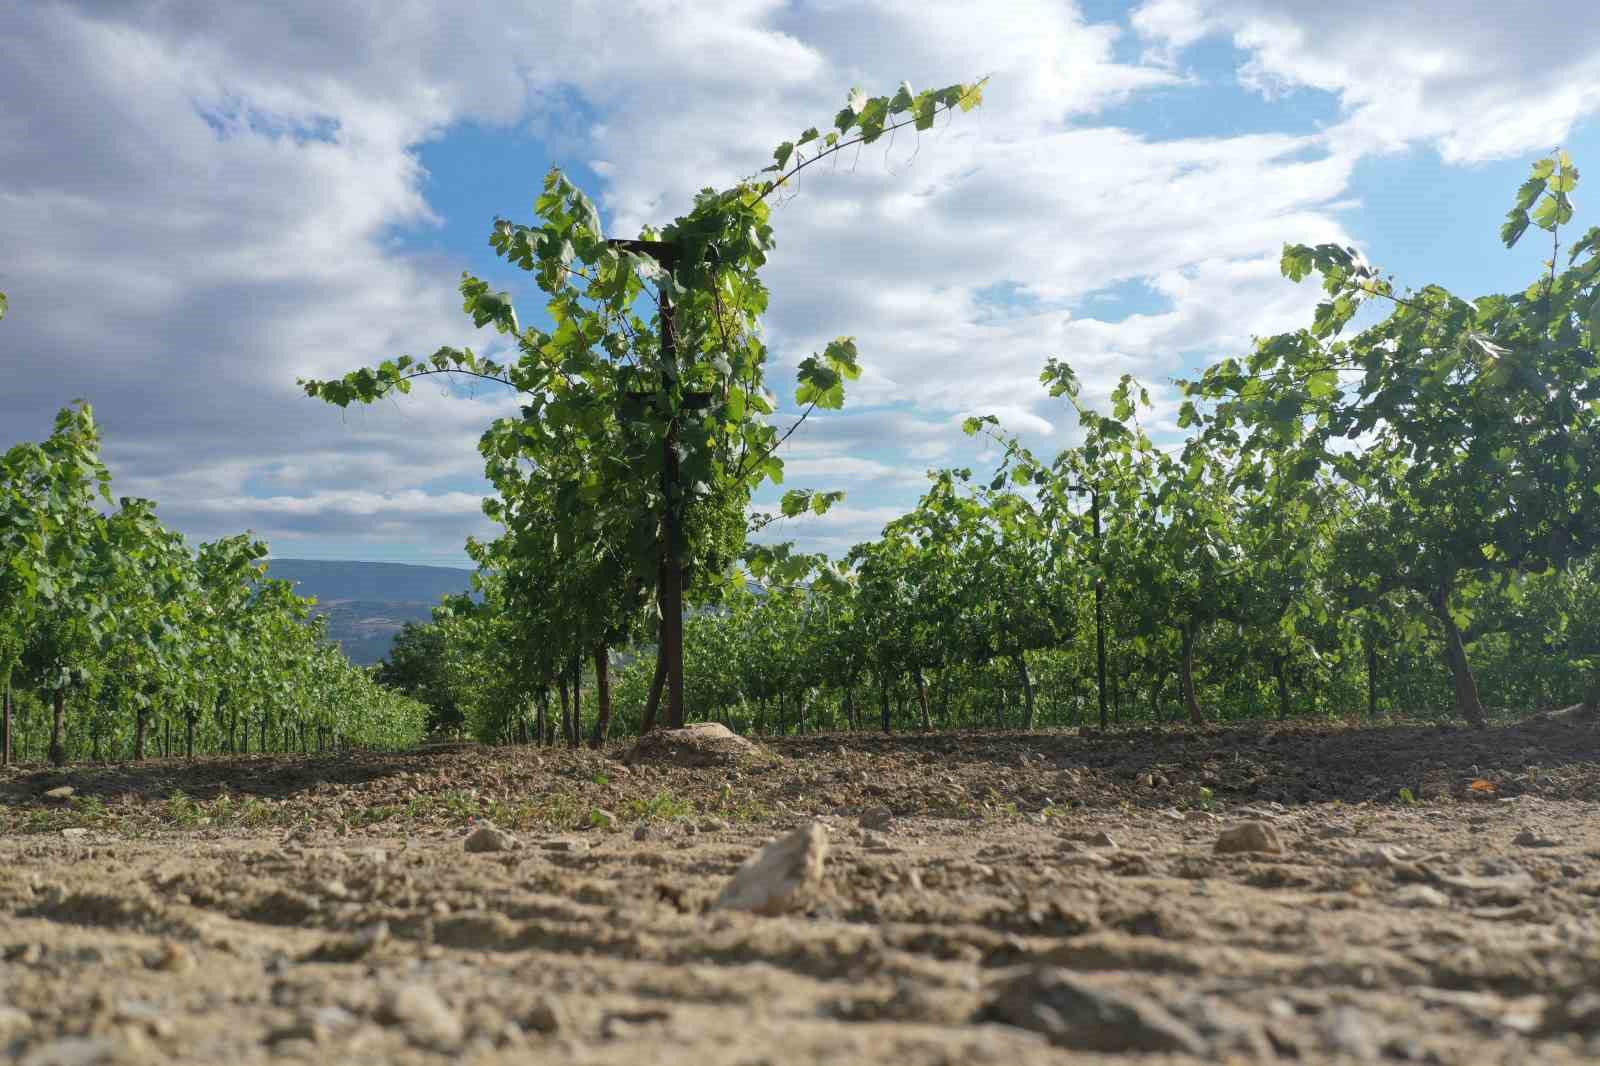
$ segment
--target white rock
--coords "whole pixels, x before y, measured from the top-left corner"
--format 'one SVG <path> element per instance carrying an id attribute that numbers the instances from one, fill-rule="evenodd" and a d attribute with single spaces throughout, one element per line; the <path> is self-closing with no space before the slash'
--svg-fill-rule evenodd
<path id="1" fill-rule="evenodd" d="M 769 844 L 745 863 L 723 890 L 714 905 L 716 909 L 742 910 L 767 915 L 783 914 L 803 907 L 822 881 L 828 845 L 825 827 L 818 823 L 812 822 Z"/>
<path id="2" fill-rule="evenodd" d="M 463 1026 L 456 1014 L 432 988 L 422 984 L 405 984 L 390 989 L 384 994 L 377 1012 L 377 1019 L 385 1025 L 400 1025 L 414 1041 L 437 1046 L 444 1046 L 459 1043 L 463 1036 Z"/>
<path id="3" fill-rule="evenodd" d="M 499 852 L 513 850 L 516 846 L 516 840 L 512 835 L 488 822 L 478 828 L 465 839 L 464 846 L 466 852 L 473 853 Z"/>
<path id="4" fill-rule="evenodd" d="M 1274 828 L 1263 822 L 1255 821 L 1242 823 L 1226 830 L 1219 835 L 1214 847 L 1215 853 L 1222 854 L 1256 852 L 1281 853 L 1284 848 Z"/>
<path id="5" fill-rule="evenodd" d="M 22 1066 L 97 1066 L 123 1061 L 127 1058 L 123 1046 L 112 1040 L 98 1037 L 65 1037 L 50 1042 L 36 1048 L 22 1060 Z"/>
<path id="6" fill-rule="evenodd" d="M 9 1005 L 0 1005 L 0 1041 L 8 1042 L 31 1030 L 33 1023 L 31 1018 L 25 1011 Z"/>
<path id="7" fill-rule="evenodd" d="M 1444 908 L 1450 905 L 1450 896 L 1427 885 L 1413 884 L 1396 891 L 1390 900 L 1391 904 L 1398 907 L 1424 909 Z"/>

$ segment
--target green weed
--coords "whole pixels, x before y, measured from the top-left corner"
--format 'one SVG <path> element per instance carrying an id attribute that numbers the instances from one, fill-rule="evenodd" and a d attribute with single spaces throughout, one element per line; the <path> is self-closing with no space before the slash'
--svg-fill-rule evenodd
<path id="1" fill-rule="evenodd" d="M 635 820 L 671 820 L 695 817 L 696 811 L 695 805 L 691 800 L 675 796 L 664 788 L 650 798 L 630 800 L 623 808 L 624 817 Z M 731 789 L 724 789 L 723 797 L 731 800 Z"/>
<path id="2" fill-rule="evenodd" d="M 186 829 L 194 828 L 206 823 L 206 818 L 201 806 L 180 790 L 174 790 L 169 796 L 164 806 L 165 819 L 173 826 Z"/>

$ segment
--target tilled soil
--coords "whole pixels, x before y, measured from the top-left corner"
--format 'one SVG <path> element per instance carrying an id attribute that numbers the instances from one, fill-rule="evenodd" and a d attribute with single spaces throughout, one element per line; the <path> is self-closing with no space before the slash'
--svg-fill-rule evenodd
<path id="1" fill-rule="evenodd" d="M 1170 733 L 814 736 L 771 741 L 777 761 L 733 770 L 620 763 L 620 754 L 461 746 L 420 752 L 9 771 L 0 787 L 0 1052 L 27 1063 L 170 1062 L 354 1062 L 791 1063 L 1268 1062 L 1577 1063 L 1600 1057 L 1600 731 L 1577 715 L 1548 715 L 1484 731 L 1410 727 L 1181 730 Z M 730 876 L 770 839 L 815 818 L 829 828 L 824 882 L 800 910 L 774 918 L 711 908 Z M 465 839 L 489 820 L 514 835 L 508 851 L 469 852 Z M 1246 823 L 1245 844 L 1270 850 L 1218 851 L 1218 842 Z"/>

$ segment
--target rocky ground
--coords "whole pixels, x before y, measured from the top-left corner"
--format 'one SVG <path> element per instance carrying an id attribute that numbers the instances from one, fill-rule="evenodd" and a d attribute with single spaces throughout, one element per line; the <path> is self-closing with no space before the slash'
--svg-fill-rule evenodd
<path id="1" fill-rule="evenodd" d="M 1600 1057 L 1600 730 L 1576 715 L 1549 715 L 1481 732 L 1430 727 L 1210 729 L 1156 733 L 801 737 L 770 742 L 771 757 L 700 766 L 668 747 L 630 765 L 621 746 L 603 753 L 460 747 L 418 752 L 5 771 L 0 787 L 0 1053 L 33 1065 L 123 1062 L 344 1062 L 801 1063 L 1262 1062 L 1579 1063 Z M 760 868 L 746 865 L 777 839 Z"/>

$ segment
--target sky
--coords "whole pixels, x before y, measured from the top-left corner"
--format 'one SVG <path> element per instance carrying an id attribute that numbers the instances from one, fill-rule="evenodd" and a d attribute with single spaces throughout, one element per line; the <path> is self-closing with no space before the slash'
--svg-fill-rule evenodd
<path id="1" fill-rule="evenodd" d="M 831 119 L 853 86 L 882 95 L 990 77 L 983 106 L 916 137 L 899 135 L 807 173 L 773 219 L 778 245 L 767 268 L 769 376 L 791 420 L 794 365 L 838 335 L 856 336 L 865 372 L 841 412 L 811 419 L 785 448 L 786 486 L 847 491 L 830 515 L 779 522 L 768 535 L 839 554 L 915 504 L 930 469 L 992 461 L 959 427 L 966 415 L 993 414 L 1045 456 L 1075 442 L 1075 418 L 1037 382 L 1047 358 L 1067 360 L 1095 404 L 1127 373 L 1152 390 L 1146 427 L 1175 433 L 1174 381 L 1267 335 L 1306 324 L 1318 291 L 1278 275 L 1284 242 L 1351 243 L 1404 284 L 1441 283 L 1466 296 L 1523 287 L 1537 272 L 1544 247 L 1501 249 L 1497 228 L 1532 160 L 1561 144 L 1582 167 L 1600 163 L 1600 5 L 1581 0 L 1309 3 L 1302 0 L 783 2 L 775 0 L 397 0 L 391 3 L 27 0 L 0 9 L 0 283 L 11 307 L 0 327 L 0 448 L 48 435 L 55 411 L 81 397 L 94 404 L 117 494 L 155 498 L 164 521 L 197 541 L 252 529 L 280 556 L 466 565 L 465 538 L 493 536 L 476 442 L 488 422 L 518 407 L 507 390 L 418 387 L 408 396 L 345 412 L 305 397 L 295 383 L 450 344 L 495 349 L 462 312 L 456 286 L 464 269 L 515 293 L 526 322 L 540 313 L 532 278 L 495 258 L 486 241 L 495 216 L 529 223 L 545 171 L 557 164 L 596 199 L 608 234 L 629 237 L 686 211 L 697 189 L 727 186 L 765 166 L 775 144 Z M 1579 223 L 1597 223 L 1579 188 Z"/>

